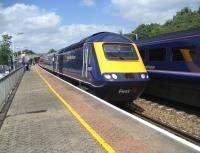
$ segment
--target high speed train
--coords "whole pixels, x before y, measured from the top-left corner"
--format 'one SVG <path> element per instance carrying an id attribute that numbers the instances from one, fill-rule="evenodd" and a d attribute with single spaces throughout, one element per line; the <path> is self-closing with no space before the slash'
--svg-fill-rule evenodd
<path id="1" fill-rule="evenodd" d="M 40 58 L 39 65 L 44 68 L 55 73 L 66 77 L 76 81 L 83 85 L 91 88 L 102 97 L 109 100 L 116 101 L 131 102 L 139 96 L 140 96 L 143 91 L 145 87 L 146 83 L 149 79 L 146 69 L 141 58 L 138 50 L 136 45 L 128 38 L 118 34 L 109 32 L 101 32 L 92 35 L 84 39 L 79 42 L 59 50 L 55 53 L 45 55 Z"/>
<path id="2" fill-rule="evenodd" d="M 155 96 L 175 101 L 181 103 L 194 106 L 196 107 L 200 107 L 200 29 L 194 29 L 196 30 L 191 30 L 173 33 L 160 36 L 137 42 L 140 52 L 150 77 L 151 78 L 145 91 L 145 93 Z"/>

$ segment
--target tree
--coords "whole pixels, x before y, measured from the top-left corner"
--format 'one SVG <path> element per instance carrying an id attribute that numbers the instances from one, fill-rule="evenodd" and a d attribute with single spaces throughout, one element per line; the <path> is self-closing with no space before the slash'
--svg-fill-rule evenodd
<path id="1" fill-rule="evenodd" d="M 28 49 L 26 49 L 22 51 L 23 53 L 31 55 L 29 54 L 37 54 L 33 51 Z"/>
<path id="2" fill-rule="evenodd" d="M 36 54 L 34 51 L 28 49 L 25 49 L 21 51 L 17 51 L 13 54 L 16 56 L 22 55 L 20 54 L 22 53 L 27 55 Z"/>
<path id="3" fill-rule="evenodd" d="M 161 26 L 158 24 L 153 23 L 151 24 L 143 24 L 137 27 L 133 32 L 138 34 L 138 38 L 140 39 L 144 39 L 146 38 L 155 36 L 159 34 L 161 30 Z"/>
<path id="4" fill-rule="evenodd" d="M 194 11 L 187 7 L 185 7 L 176 13 L 176 15 L 174 15 L 172 19 L 168 20 L 162 25 L 156 23 L 146 24 L 142 24 L 140 25 L 131 33 L 125 34 L 126 37 L 127 35 L 130 39 L 135 40 L 135 37 L 133 33 L 137 33 L 138 37 L 140 40 L 168 33 L 180 31 L 187 30 L 195 28 L 200 28 L 200 6 L 198 10 Z"/>
<path id="5" fill-rule="evenodd" d="M 129 34 L 125 34 L 123 35 L 131 39 L 132 40 L 136 40 L 135 34 L 134 36 L 132 33 L 127 33 Z"/>
<path id="6" fill-rule="evenodd" d="M 10 58 L 11 60 L 12 54 L 12 53 L 10 49 L 11 41 L 10 41 L 12 37 L 13 36 L 9 36 L 7 33 L 6 35 L 2 35 L 3 41 L 2 39 L 2 44 L 0 46 L 0 65 L 7 65 L 9 64 L 8 62 Z"/>

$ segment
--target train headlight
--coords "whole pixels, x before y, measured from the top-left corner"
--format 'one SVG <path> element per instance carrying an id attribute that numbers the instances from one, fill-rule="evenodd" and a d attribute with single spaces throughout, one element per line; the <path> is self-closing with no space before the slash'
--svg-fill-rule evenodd
<path id="1" fill-rule="evenodd" d="M 104 74 L 104 77 L 107 79 L 111 79 L 111 75 L 109 74 Z"/>
<path id="2" fill-rule="evenodd" d="M 146 76 L 147 79 L 149 79 L 148 73 Z"/>
<path id="3" fill-rule="evenodd" d="M 145 74 L 141 74 L 141 78 L 144 79 L 145 79 Z"/>
<path id="4" fill-rule="evenodd" d="M 112 78 L 116 80 L 118 78 L 116 74 L 112 74 Z"/>

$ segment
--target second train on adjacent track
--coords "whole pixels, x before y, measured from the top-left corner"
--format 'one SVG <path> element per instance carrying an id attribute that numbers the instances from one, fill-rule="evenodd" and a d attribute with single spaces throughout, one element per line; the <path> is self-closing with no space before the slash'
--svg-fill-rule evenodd
<path id="1" fill-rule="evenodd" d="M 200 108 L 200 29 L 196 29 L 194 30 L 190 30 L 172 33 L 160 36 L 137 42 L 140 52 L 148 72 L 150 77 L 150 81 L 144 93 L 151 95 L 171 100 Z"/>

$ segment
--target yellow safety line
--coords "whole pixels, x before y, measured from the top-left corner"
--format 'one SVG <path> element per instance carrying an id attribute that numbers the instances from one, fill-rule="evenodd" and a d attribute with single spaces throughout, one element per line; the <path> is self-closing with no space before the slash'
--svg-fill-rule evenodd
<path id="1" fill-rule="evenodd" d="M 77 120 L 83 125 L 86 129 L 94 138 L 108 153 L 115 153 L 116 151 L 107 143 L 106 142 L 90 125 L 72 108 L 60 94 L 56 92 L 56 91 L 42 75 L 37 69 L 35 66 L 36 71 L 41 78 L 46 84 L 50 89 L 58 98 L 66 107 Z"/>

